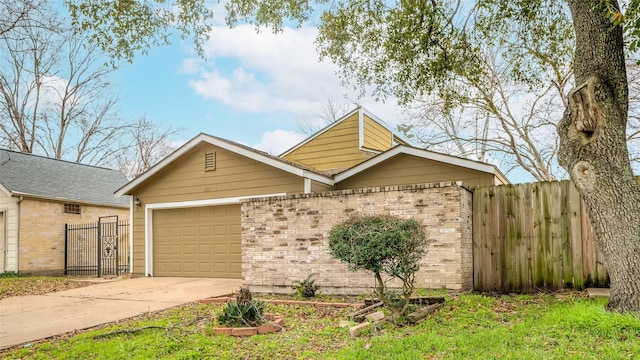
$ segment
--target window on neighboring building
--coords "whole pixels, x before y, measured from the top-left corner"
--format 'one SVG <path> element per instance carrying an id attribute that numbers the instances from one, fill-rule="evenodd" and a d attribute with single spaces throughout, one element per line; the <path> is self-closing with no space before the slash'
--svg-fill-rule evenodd
<path id="1" fill-rule="evenodd" d="M 65 203 L 64 206 L 64 213 L 73 214 L 81 214 L 81 209 L 80 204 L 70 203 Z"/>

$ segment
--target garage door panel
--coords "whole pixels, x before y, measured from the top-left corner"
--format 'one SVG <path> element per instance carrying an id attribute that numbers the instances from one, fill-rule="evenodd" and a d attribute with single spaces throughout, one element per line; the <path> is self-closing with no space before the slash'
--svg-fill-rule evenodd
<path id="1" fill-rule="evenodd" d="M 225 255 L 229 254 L 228 248 L 227 244 L 215 244 L 214 251 L 215 255 Z"/>
<path id="2" fill-rule="evenodd" d="M 215 236 L 225 236 L 229 234 L 228 227 L 229 226 L 223 225 L 216 225 L 215 228 Z"/>
<path id="3" fill-rule="evenodd" d="M 196 263 L 188 262 L 189 263 L 184 263 L 183 270 L 184 272 L 189 273 L 196 273 L 197 265 Z"/>
<path id="4" fill-rule="evenodd" d="M 197 245 L 193 244 L 185 244 L 184 249 L 184 254 L 189 255 L 193 255 L 197 254 Z"/>
<path id="5" fill-rule="evenodd" d="M 183 253 L 182 245 L 176 244 L 178 245 L 170 245 L 169 248 L 169 255 L 178 255 Z"/>
<path id="6" fill-rule="evenodd" d="M 207 226 L 199 226 L 198 229 L 198 235 L 201 236 L 210 236 L 211 234 L 211 226 L 209 225 L 205 225 Z"/>
<path id="7" fill-rule="evenodd" d="M 241 255 L 241 249 L 242 249 L 240 244 L 232 244 L 230 248 L 230 252 L 228 252 L 232 255 Z"/>
<path id="8" fill-rule="evenodd" d="M 154 253 L 162 255 L 167 254 L 167 252 L 168 246 L 162 245 L 158 245 L 158 246 L 154 248 Z"/>
<path id="9" fill-rule="evenodd" d="M 228 272 L 229 270 L 229 264 L 225 262 L 224 263 L 220 262 L 217 262 L 213 264 L 215 264 L 215 269 L 213 269 L 217 272 Z"/>
<path id="10" fill-rule="evenodd" d="M 210 255 L 213 253 L 211 252 L 212 246 L 208 244 L 204 245 L 199 245 L 199 253 L 203 255 Z"/>
<path id="11" fill-rule="evenodd" d="M 154 276 L 182 276 L 240 278 L 242 273 L 241 258 L 241 240 L 240 205 L 228 205 L 198 208 L 155 210 L 153 217 L 153 232 Z"/>
<path id="12" fill-rule="evenodd" d="M 199 265 L 198 268 L 199 272 L 204 273 L 208 273 L 212 271 L 212 267 L 211 262 L 202 262 L 197 265 Z"/>
<path id="13" fill-rule="evenodd" d="M 238 262 L 239 263 L 230 263 L 230 271 L 234 273 L 241 273 L 242 271 L 242 264 Z"/>
<path id="14" fill-rule="evenodd" d="M 195 226 L 188 226 L 183 229 L 183 233 L 185 237 L 192 237 L 197 235 L 197 231 Z"/>

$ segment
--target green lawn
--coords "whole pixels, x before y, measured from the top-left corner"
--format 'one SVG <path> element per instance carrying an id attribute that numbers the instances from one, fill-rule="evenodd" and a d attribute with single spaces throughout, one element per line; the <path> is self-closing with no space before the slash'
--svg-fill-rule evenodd
<path id="1" fill-rule="evenodd" d="M 35 344 L 0 356 L 15 359 L 196 359 L 206 358 L 227 359 L 572 359 L 625 359 L 640 358 L 640 317 L 608 313 L 604 309 L 605 301 L 586 299 L 578 295 L 564 298 L 549 296 L 508 296 L 496 298 L 477 295 L 448 296 L 444 307 L 415 327 L 402 327 L 386 324 L 356 339 L 349 336 L 347 328 L 341 328 L 337 325 L 353 309 L 332 309 L 307 306 L 267 305 L 267 312 L 285 315 L 287 329 L 284 333 L 255 336 L 251 338 L 234 338 L 210 335 L 215 316 L 224 305 L 218 304 L 185 306 L 60 340 Z M 136 329 L 151 325 L 166 327 L 162 329 L 152 328 L 132 333 L 106 334 L 125 329 Z"/>

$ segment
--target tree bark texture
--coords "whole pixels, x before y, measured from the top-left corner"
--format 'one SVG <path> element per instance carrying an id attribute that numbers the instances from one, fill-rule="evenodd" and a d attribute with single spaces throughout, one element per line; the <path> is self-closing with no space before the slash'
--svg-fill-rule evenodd
<path id="1" fill-rule="evenodd" d="M 560 141 L 559 162 L 569 173 L 584 201 L 599 245 L 602 250 L 611 281 L 611 293 L 608 306 L 610 310 L 640 312 L 640 187 L 634 178 L 630 164 L 625 134 L 627 125 L 628 93 L 622 30 L 620 26 L 614 27 L 607 17 L 606 11 L 595 6 L 598 1 L 580 0 L 568 0 L 576 34 L 576 46 L 574 60 L 574 67 L 576 86 L 569 95 L 569 105 L 558 127 Z"/>

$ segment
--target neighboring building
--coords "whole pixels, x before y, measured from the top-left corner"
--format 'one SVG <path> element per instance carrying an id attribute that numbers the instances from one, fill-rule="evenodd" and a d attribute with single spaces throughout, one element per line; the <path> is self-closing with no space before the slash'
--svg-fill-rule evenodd
<path id="1" fill-rule="evenodd" d="M 130 195 L 137 205 L 131 208 L 133 243 L 132 272 L 134 276 L 178 276 L 243 278 L 243 269 L 251 266 L 247 261 L 262 261 L 259 255 L 250 259 L 243 257 L 243 234 L 252 229 L 243 228 L 245 217 L 251 216 L 241 212 L 241 204 L 245 199 L 289 195 L 322 193 L 327 191 L 455 181 L 471 186 L 509 183 L 494 165 L 436 153 L 410 146 L 377 118 L 362 108 L 357 108 L 340 119 L 278 157 L 220 138 L 205 134 L 198 135 L 146 172 L 117 191 L 116 195 Z M 281 242 L 295 242 L 283 238 Z"/>
<path id="2" fill-rule="evenodd" d="M 95 222 L 99 216 L 117 215 L 122 219 L 128 219 L 129 211 L 129 198 L 125 196 L 115 197 L 112 193 L 128 181 L 125 175 L 119 171 L 75 163 L 29 154 L 0 149 L 0 273 L 9 272 L 18 272 L 24 274 L 59 275 L 64 273 L 65 223 L 74 223 Z"/>

